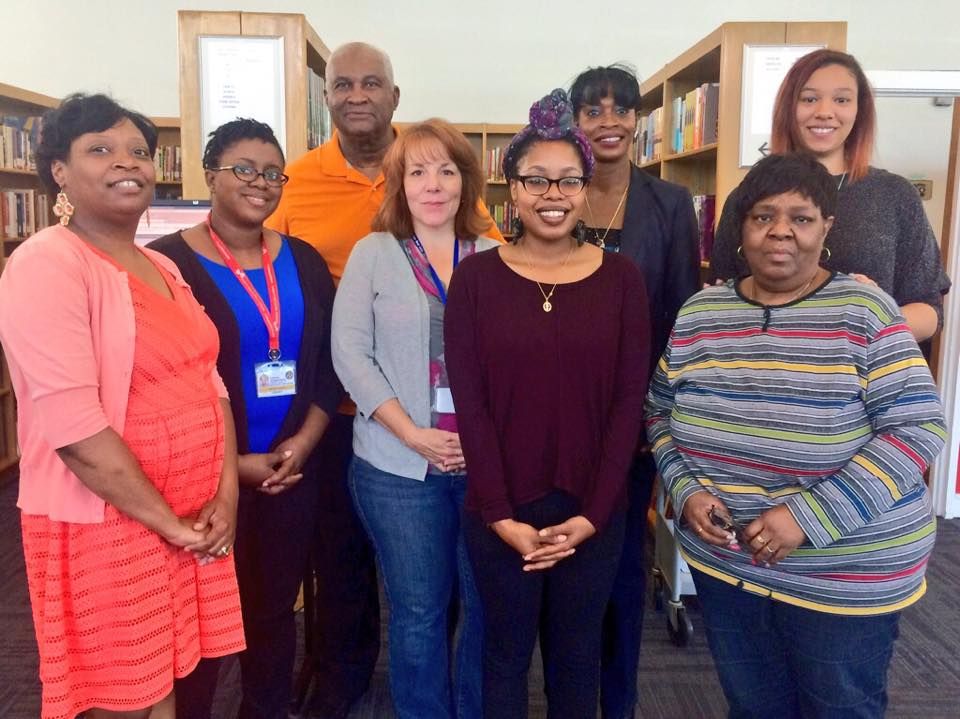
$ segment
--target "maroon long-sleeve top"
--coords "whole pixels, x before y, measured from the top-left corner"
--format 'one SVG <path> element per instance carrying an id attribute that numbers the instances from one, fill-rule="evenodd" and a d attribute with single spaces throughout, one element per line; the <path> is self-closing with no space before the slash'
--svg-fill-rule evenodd
<path id="1" fill-rule="evenodd" d="M 650 359 L 650 328 L 648 306 L 642 276 L 631 260 L 605 252 L 600 268 L 582 280 L 558 285 L 551 299 L 552 312 L 543 312 L 543 297 L 536 283 L 512 271 L 495 249 L 466 258 L 454 273 L 445 312 L 445 356 L 468 473 L 466 509 L 479 513 L 486 523 L 513 517 L 515 508 L 561 490 L 581 500 L 581 513 L 601 530 L 613 512 L 626 506 L 625 479 L 640 434 Z"/>

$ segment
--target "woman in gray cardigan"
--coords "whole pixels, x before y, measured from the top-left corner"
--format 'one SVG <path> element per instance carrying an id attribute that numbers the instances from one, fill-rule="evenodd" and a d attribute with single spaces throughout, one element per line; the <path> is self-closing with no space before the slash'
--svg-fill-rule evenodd
<path id="1" fill-rule="evenodd" d="M 332 352 L 336 372 L 357 406 L 349 486 L 359 515 L 377 552 L 389 605 L 389 657 L 391 690 L 398 718 L 445 719 L 481 717 L 481 611 L 462 538 L 460 513 L 465 493 L 466 473 L 444 361 L 443 318 L 447 285 L 460 258 L 498 244 L 477 234 L 488 224 L 478 211 L 483 176 L 468 140 L 445 121 L 430 120 L 408 129 L 392 146 L 385 159 L 386 198 L 372 225 L 375 231 L 356 245 L 346 266 L 335 300 L 332 325 Z M 463 620 L 451 688 L 448 651 L 447 617 L 452 591 L 459 586 Z"/>

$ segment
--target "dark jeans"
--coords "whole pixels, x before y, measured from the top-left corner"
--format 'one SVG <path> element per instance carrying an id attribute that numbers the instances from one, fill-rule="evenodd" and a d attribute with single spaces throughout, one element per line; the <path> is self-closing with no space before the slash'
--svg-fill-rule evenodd
<path id="1" fill-rule="evenodd" d="M 315 593 L 312 646 L 307 648 L 313 669 L 313 688 L 308 707 L 316 712 L 336 715 L 358 699 L 367 689 L 375 667 L 380 645 L 380 610 L 374 551 L 358 518 L 347 485 L 348 468 L 352 459 L 353 417 L 337 413 L 333 418 L 318 449 L 321 475 L 312 561 L 315 580 Z"/>
<path id="2" fill-rule="evenodd" d="M 645 565 L 645 541 L 648 533 L 647 518 L 656 472 L 656 465 L 651 453 L 644 453 L 635 458 L 628 476 L 629 507 L 627 512 L 624 544 L 611 596 L 603 620 L 600 701 L 603 719 L 628 719 L 632 717 L 637 698 L 637 679 L 646 594 L 647 572 Z"/>
<path id="3" fill-rule="evenodd" d="M 483 687 L 484 715 L 488 719 L 525 719 L 528 711 L 528 671 L 539 629 L 549 719 L 591 719 L 596 715 L 602 616 L 612 587 L 623 542 L 625 518 L 622 514 L 615 515 L 605 530 L 582 543 L 575 554 L 545 571 L 523 572 L 523 558 L 485 525 L 478 515 L 466 511 L 464 524 L 468 550 L 483 608 L 484 634 Z M 557 491 L 540 500 L 518 507 L 514 518 L 538 528 L 558 524 L 580 513 L 578 500 Z"/>
<path id="4" fill-rule="evenodd" d="M 867 617 L 837 615 L 809 610 L 756 595 L 692 569 L 706 628 L 707 638 L 723 690 L 730 707 L 729 718 L 735 719 L 876 719 L 883 717 L 887 703 L 887 672 L 898 633 L 899 612 Z"/>
<path id="5" fill-rule="evenodd" d="M 271 497 L 246 488 L 240 490 L 235 548 L 235 558 L 247 647 L 240 655 L 242 698 L 239 719 L 288 719 L 296 646 L 295 601 L 307 567 L 310 544 L 314 531 L 319 482 L 313 465 L 301 481 L 282 494 Z M 177 716 L 181 719 L 209 719 L 220 659 L 202 660 L 195 671 L 176 684 Z"/>

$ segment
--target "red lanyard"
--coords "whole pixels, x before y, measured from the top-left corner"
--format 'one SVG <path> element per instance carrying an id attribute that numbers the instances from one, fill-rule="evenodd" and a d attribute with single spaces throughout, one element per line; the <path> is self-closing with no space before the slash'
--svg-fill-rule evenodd
<path id="1" fill-rule="evenodd" d="M 240 266 L 230 251 L 213 229 L 208 215 L 207 225 L 211 240 L 227 267 L 231 270 L 256 306 L 268 331 L 269 341 L 268 357 L 272 362 L 280 359 L 280 346 L 279 339 L 281 322 L 280 303 L 278 285 L 272 261 L 264 238 L 261 235 L 261 249 L 263 268 L 270 305 L 269 310 L 244 270 Z"/>

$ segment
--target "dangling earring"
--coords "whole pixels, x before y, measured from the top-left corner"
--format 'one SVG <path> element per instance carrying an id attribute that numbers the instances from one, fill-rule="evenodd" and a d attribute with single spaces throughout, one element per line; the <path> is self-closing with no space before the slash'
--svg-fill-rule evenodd
<path id="1" fill-rule="evenodd" d="M 574 229 L 573 235 L 576 239 L 578 247 L 583 245 L 586 240 L 586 223 L 582 220 L 578 220 Z"/>
<path id="2" fill-rule="evenodd" d="M 75 211 L 74 207 L 70 202 L 63 188 L 62 187 L 56 196 L 56 201 L 53 210 L 54 215 L 59 218 L 60 225 L 67 227 Z"/>
<path id="3" fill-rule="evenodd" d="M 736 253 L 739 258 L 743 259 L 742 249 L 742 245 L 738 245 L 736 249 Z"/>
<path id="4" fill-rule="evenodd" d="M 824 246 L 821 251 L 821 262 L 828 262 L 832 255 L 831 251 L 829 247 Z M 827 253 L 824 257 L 823 253 Z"/>
<path id="5" fill-rule="evenodd" d="M 512 241 L 515 242 L 523 235 L 525 229 L 521 219 L 519 217 L 515 217 L 511 222 L 511 227 Z"/>

